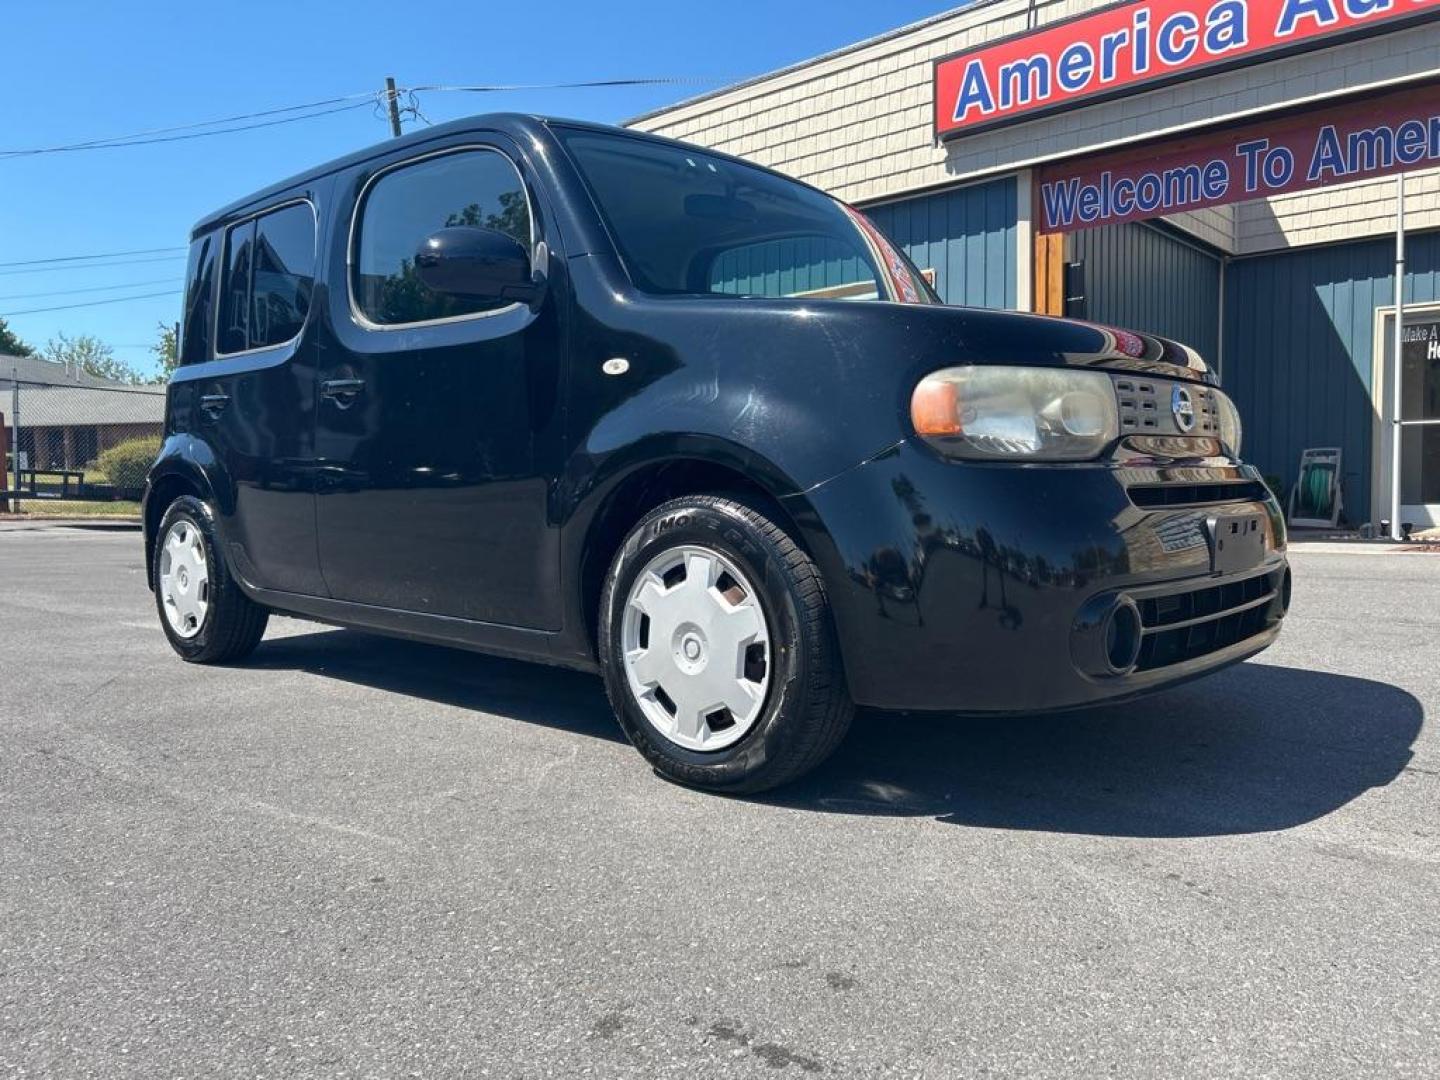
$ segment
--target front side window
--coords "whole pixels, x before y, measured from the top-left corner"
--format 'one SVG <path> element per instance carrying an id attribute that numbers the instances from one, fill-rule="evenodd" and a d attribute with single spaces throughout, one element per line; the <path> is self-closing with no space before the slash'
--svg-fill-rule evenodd
<path id="1" fill-rule="evenodd" d="M 473 315 L 511 305 L 505 301 L 489 301 L 434 292 L 421 282 L 416 272 L 415 255 L 424 240 L 441 229 L 458 226 L 484 227 L 507 234 L 529 250 L 533 244 L 531 212 L 523 181 L 514 164 L 496 150 L 467 150 L 433 157 L 383 173 L 371 186 L 360 209 L 352 285 L 355 305 L 364 318 L 378 325 L 400 325 Z"/>
<path id="2" fill-rule="evenodd" d="M 315 275 L 315 216 L 309 203 L 295 203 L 233 227 L 227 233 L 216 352 L 223 354 L 281 344 L 296 337 L 302 329 L 310 307 Z"/>
<path id="3" fill-rule="evenodd" d="M 938 300 L 918 272 L 860 213 L 821 192 L 765 170 L 688 147 L 587 130 L 559 128 L 559 132 L 605 222 L 634 283 L 646 293 L 665 294 L 899 300 L 937 304 Z"/>

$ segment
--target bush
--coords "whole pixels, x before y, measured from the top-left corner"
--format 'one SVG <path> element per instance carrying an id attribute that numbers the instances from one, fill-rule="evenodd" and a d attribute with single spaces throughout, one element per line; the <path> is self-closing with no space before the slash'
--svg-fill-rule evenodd
<path id="1" fill-rule="evenodd" d="M 143 487 L 148 469 L 158 455 L 161 441 L 158 435 L 128 440 L 104 451 L 96 459 L 95 466 L 120 493 L 139 492 Z"/>

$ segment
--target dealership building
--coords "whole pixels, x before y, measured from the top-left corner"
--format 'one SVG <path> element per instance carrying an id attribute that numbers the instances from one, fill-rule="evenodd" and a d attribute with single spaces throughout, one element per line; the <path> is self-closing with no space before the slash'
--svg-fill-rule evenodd
<path id="1" fill-rule="evenodd" d="M 1403 521 L 1440 525 L 1440 422 L 1440 382 L 1440 0 L 1138 0 L 1104 5 L 1073 0 L 979 0 L 963 8 L 637 119 L 630 126 L 740 155 L 817 185 L 862 208 L 932 279 L 945 302 L 1065 315 L 1170 336 L 1191 345 L 1218 370 L 1246 420 L 1245 457 L 1291 488 L 1304 450 L 1338 450 L 1343 519 L 1353 526 L 1390 517 L 1394 453 L 1397 227 L 1404 206 L 1398 472 Z M 784 274 L 772 261 L 752 274 Z"/>

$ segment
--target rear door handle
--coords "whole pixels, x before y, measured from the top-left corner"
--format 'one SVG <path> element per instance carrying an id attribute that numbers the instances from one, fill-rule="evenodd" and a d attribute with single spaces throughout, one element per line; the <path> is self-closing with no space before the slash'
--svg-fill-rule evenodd
<path id="1" fill-rule="evenodd" d="M 363 390 L 365 386 L 365 380 L 356 378 L 342 378 L 322 381 L 320 385 L 321 396 L 335 402 L 338 407 L 345 408 L 349 407 Z"/>
<path id="2" fill-rule="evenodd" d="M 230 395 L 222 393 L 202 394 L 199 399 L 201 412 L 209 419 L 216 419 L 229 404 Z"/>

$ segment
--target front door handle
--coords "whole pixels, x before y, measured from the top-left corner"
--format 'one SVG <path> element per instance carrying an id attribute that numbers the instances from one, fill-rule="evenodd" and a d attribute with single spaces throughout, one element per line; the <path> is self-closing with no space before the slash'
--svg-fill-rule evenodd
<path id="1" fill-rule="evenodd" d="M 227 406 L 230 400 L 230 395 L 223 393 L 202 394 L 199 399 L 201 411 L 207 419 L 213 420 L 217 419 Z"/>
<path id="2" fill-rule="evenodd" d="M 343 378 L 322 381 L 320 385 L 321 396 L 333 401 L 340 408 L 348 408 L 365 387 L 365 380 L 356 378 Z"/>

